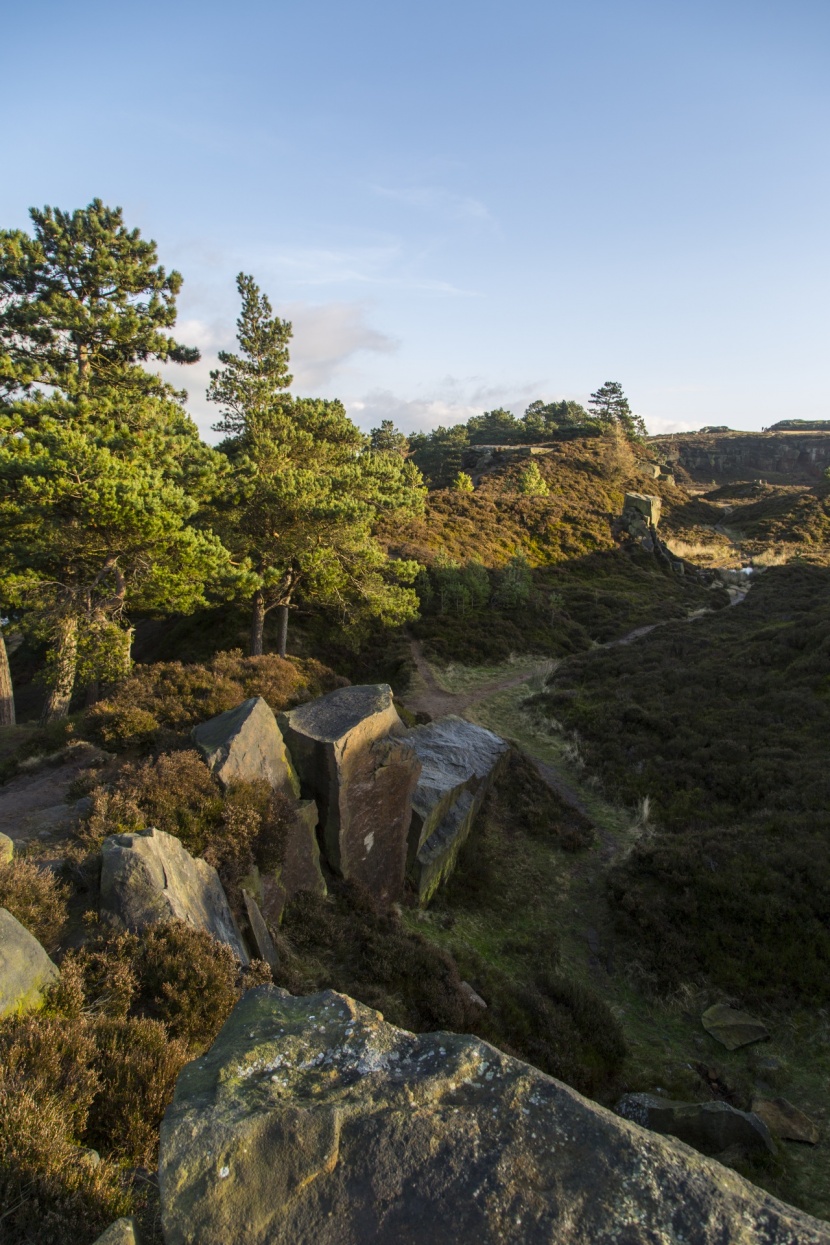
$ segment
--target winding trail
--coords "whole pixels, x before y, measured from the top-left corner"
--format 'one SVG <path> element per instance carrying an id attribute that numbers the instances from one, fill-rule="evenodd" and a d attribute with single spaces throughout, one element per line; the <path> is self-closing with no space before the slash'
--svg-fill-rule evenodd
<path id="1" fill-rule="evenodd" d="M 424 713 L 434 718 L 452 714 L 462 716 L 475 705 L 500 692 L 525 684 L 544 674 L 550 663 L 546 660 L 508 677 L 486 683 L 468 692 L 453 693 L 442 687 L 431 664 L 427 659 L 420 642 L 410 636 L 410 650 L 420 686 L 413 687 L 403 700 L 407 708 L 414 713 Z M 547 785 L 570 807 L 586 818 L 594 827 L 602 843 L 603 855 L 608 859 L 616 853 L 618 845 L 612 836 L 598 823 L 579 792 L 550 761 L 535 755 L 526 745 L 521 749 Z M 667 619 L 635 628 L 621 637 L 595 646 L 608 649 L 632 644 L 656 629 L 672 622 L 692 622 L 712 612 L 704 607 L 693 612 L 682 619 Z M 744 600 L 749 590 L 733 588 L 730 592 L 730 605 L 738 605 Z"/>

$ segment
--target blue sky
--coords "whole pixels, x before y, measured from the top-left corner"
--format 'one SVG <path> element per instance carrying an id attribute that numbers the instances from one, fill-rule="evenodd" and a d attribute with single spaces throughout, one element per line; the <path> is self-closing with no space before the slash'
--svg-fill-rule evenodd
<path id="1" fill-rule="evenodd" d="M 183 272 L 179 337 L 203 349 L 203 362 L 176 375 L 203 430 L 215 417 L 202 397 L 215 351 L 233 344 L 237 271 L 250 271 L 296 328 L 292 356 L 298 392 L 341 397 L 362 427 L 391 416 L 406 431 L 454 421 L 501 404 L 520 412 L 535 397 L 583 399 L 606 379 L 618 380 L 653 432 L 718 423 L 751 429 L 788 417 L 830 418 L 825 369 L 828 337 L 830 5 L 806 0 L 633 0 L 422 2 L 187 3 L 11 5 L 6 1 L 0 64 L 3 125 L 0 226 L 26 227 L 29 204 L 80 207 L 96 196 L 124 208 L 127 221 L 158 241 L 162 262 Z"/>

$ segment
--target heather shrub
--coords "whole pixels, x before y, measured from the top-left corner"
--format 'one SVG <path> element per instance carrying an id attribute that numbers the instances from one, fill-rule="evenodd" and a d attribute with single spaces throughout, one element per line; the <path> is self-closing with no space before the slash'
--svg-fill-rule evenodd
<path id="1" fill-rule="evenodd" d="M 38 868 L 36 864 L 24 857 L 15 857 L 10 863 L 0 866 L 0 907 L 4 907 L 34 935 L 47 951 L 55 950 L 65 929 L 68 917 L 68 888 L 56 878 L 51 870 Z"/>
<path id="2" fill-rule="evenodd" d="M 185 664 L 175 661 L 135 666 L 130 676 L 117 685 L 108 697 L 89 710 L 85 718 L 85 732 L 105 746 L 117 750 L 146 747 L 167 732 L 185 733 L 194 725 L 236 706 L 247 697 L 262 695 L 276 713 L 318 695 L 341 682 L 327 667 L 312 659 L 283 659 L 273 654 L 245 658 L 239 650 L 218 654 L 206 663 Z"/>
<path id="3" fill-rule="evenodd" d="M 74 1245 L 98 1236 L 114 1219 L 137 1210 L 136 1200 L 123 1185 L 119 1164 L 106 1156 L 95 1166 L 86 1159 L 84 1149 L 75 1140 L 74 1122 L 59 1096 L 46 1090 L 39 1092 L 0 1065 L 0 1212 L 4 1245 Z"/>
<path id="4" fill-rule="evenodd" d="M 222 798 L 218 785 L 195 749 L 161 754 L 157 758 L 139 763 L 124 765 L 120 771 L 103 819 L 111 825 L 105 832 L 110 834 L 152 826 L 177 836 L 192 854 L 199 855 L 204 851 L 222 815 Z"/>

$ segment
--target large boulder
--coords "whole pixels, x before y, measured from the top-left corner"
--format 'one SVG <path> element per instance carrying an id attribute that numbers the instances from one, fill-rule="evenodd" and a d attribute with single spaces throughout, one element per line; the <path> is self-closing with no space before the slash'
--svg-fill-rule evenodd
<path id="1" fill-rule="evenodd" d="M 251 697 L 238 706 L 194 727 L 190 735 L 204 757 L 210 769 L 225 789 L 233 782 L 264 780 L 273 788 L 281 790 L 290 797 L 299 796 L 299 782 L 274 714 L 263 697 Z"/>
<path id="2" fill-rule="evenodd" d="M 59 972 L 37 939 L 6 909 L 0 907 L 0 1017 L 32 1010 L 40 1006 L 45 989 L 59 978 Z"/>
<path id="3" fill-rule="evenodd" d="M 422 901 L 426 901 L 451 870 L 461 846 L 467 837 L 485 796 L 508 752 L 508 744 L 492 732 L 456 716 L 448 716 L 412 729 L 405 741 L 421 762 L 421 773 L 413 798 L 413 812 L 409 838 L 408 873 Z"/>
<path id="4" fill-rule="evenodd" d="M 7 835 L 0 833 L 0 866 L 8 864 L 13 860 L 14 854 L 14 841 Z"/>
<path id="5" fill-rule="evenodd" d="M 412 796 L 421 766 L 412 750 L 401 741 L 406 729 L 397 713 L 388 684 L 341 688 L 280 716 L 279 723 L 300 776 L 304 792 L 317 800 L 324 852 L 329 865 L 342 876 L 361 882 L 379 899 L 389 901 L 399 896 L 403 887 Z"/>
<path id="6" fill-rule="evenodd" d="M 776 1152 L 767 1125 L 755 1114 L 741 1111 L 722 1101 L 709 1101 L 702 1103 L 688 1103 L 671 1100 L 647 1093 L 630 1093 L 622 1098 L 616 1109 L 622 1116 L 656 1132 L 673 1136 L 705 1154 L 714 1155 L 722 1154 L 736 1147 L 748 1153 Z"/>
<path id="7" fill-rule="evenodd" d="M 316 801 L 304 799 L 294 806 L 291 823 L 285 836 L 279 865 L 272 872 L 263 874 L 259 878 L 257 888 L 265 916 L 272 925 L 279 924 L 286 903 L 302 890 L 326 896 L 327 888 L 322 870 L 317 833 L 319 817 Z"/>
<path id="8" fill-rule="evenodd" d="M 296 998 L 274 987 L 259 987 L 243 996 L 207 1055 L 184 1067 L 161 1128 L 159 1180 L 165 1245 L 379 1245 L 397 1241 L 413 1245 L 679 1245 L 830 1245 L 830 1226 L 776 1200 L 729 1169 L 675 1141 L 641 1129 L 580 1096 L 577 1092 L 476 1038 L 448 1033 L 413 1035 L 385 1023 L 379 1013 L 332 991 Z"/>
<path id="9" fill-rule="evenodd" d="M 140 832 L 112 836 L 103 841 L 100 893 L 101 915 L 119 927 L 138 932 L 157 922 L 179 919 L 210 933 L 220 941 L 227 943 L 241 962 L 247 965 L 249 958 L 217 873 L 206 861 L 192 857 L 176 837 L 154 828 Z"/>

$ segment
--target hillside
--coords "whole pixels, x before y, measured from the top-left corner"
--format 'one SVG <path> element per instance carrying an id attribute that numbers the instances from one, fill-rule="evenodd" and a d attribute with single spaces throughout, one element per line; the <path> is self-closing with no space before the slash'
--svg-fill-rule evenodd
<path id="1" fill-rule="evenodd" d="M 418 562 L 419 617 L 404 629 L 376 623 L 344 635 L 334 611 L 309 605 L 293 612 L 290 659 L 242 656 L 250 620 L 240 605 L 223 605 L 177 617 L 137 616 L 134 673 L 106 687 L 93 707 L 77 691 L 68 720 L 38 730 L 40 647 L 29 638 L 11 653 L 22 725 L 3 730 L 0 804 L 15 821 L 17 856 L 0 870 L 0 902 L 36 931 L 63 970 L 62 986 L 35 1016 L 0 1021 L 0 1050 L 12 1071 L 0 1084 L 4 1102 L 18 1102 L 23 1075 L 36 1108 L 55 1129 L 24 1133 L 21 1115 L 7 1113 L 5 1193 L 10 1206 L 32 1181 L 49 1229 L 33 1239 L 15 1210 L 12 1241 L 75 1242 L 79 1223 L 101 1225 L 125 1209 L 138 1214 L 148 1242 L 160 1242 L 155 1186 L 134 1174 L 156 1163 L 159 1121 L 183 1062 L 207 1050 L 224 1018 L 248 986 L 273 982 L 299 996 L 334 987 L 418 1034 L 440 1029 L 473 1033 L 611 1107 L 627 1092 L 653 1092 L 749 1110 L 758 1093 L 785 1092 L 821 1124 L 830 1118 L 822 1024 L 830 949 L 826 752 L 829 599 L 827 483 L 781 457 L 775 481 L 740 475 L 769 434 L 749 435 L 714 480 L 701 481 L 700 434 L 670 459 L 660 438 L 640 446 L 612 431 L 569 429 L 528 444 L 468 444 L 458 462 L 473 488 L 433 487 L 422 514 L 381 518 L 375 534 L 385 552 Z M 276 958 L 243 971 L 195 931 L 116 936 L 99 918 L 102 843 L 152 824 L 216 869 L 240 929 L 250 930 L 244 891 L 283 862 L 292 813 L 254 782 L 222 789 L 193 749 L 190 728 L 255 696 L 284 713 L 349 683 L 392 682 L 406 727 L 456 713 L 513 743 L 445 885 L 424 905 L 410 889 L 391 907 L 327 867 L 324 893 L 300 890 L 268 917 Z M 830 1215 L 830 1169 L 824 1149 L 777 1145 L 774 1155 L 724 1154 L 721 1159 L 767 1189 L 815 1214 Z M 760 1047 L 724 1053 L 699 1027 L 704 1008 L 725 1001 L 755 1010 L 774 1035 L 768 1067 Z M 621 515 L 629 491 L 661 499 L 660 543 L 627 534 Z M 86 1170 L 73 1157 L 79 1148 L 102 1155 L 100 1166 Z M 702 433 L 704 446 L 740 440 L 740 436 Z M 276 616 L 264 628 L 268 649 L 279 641 Z"/>

